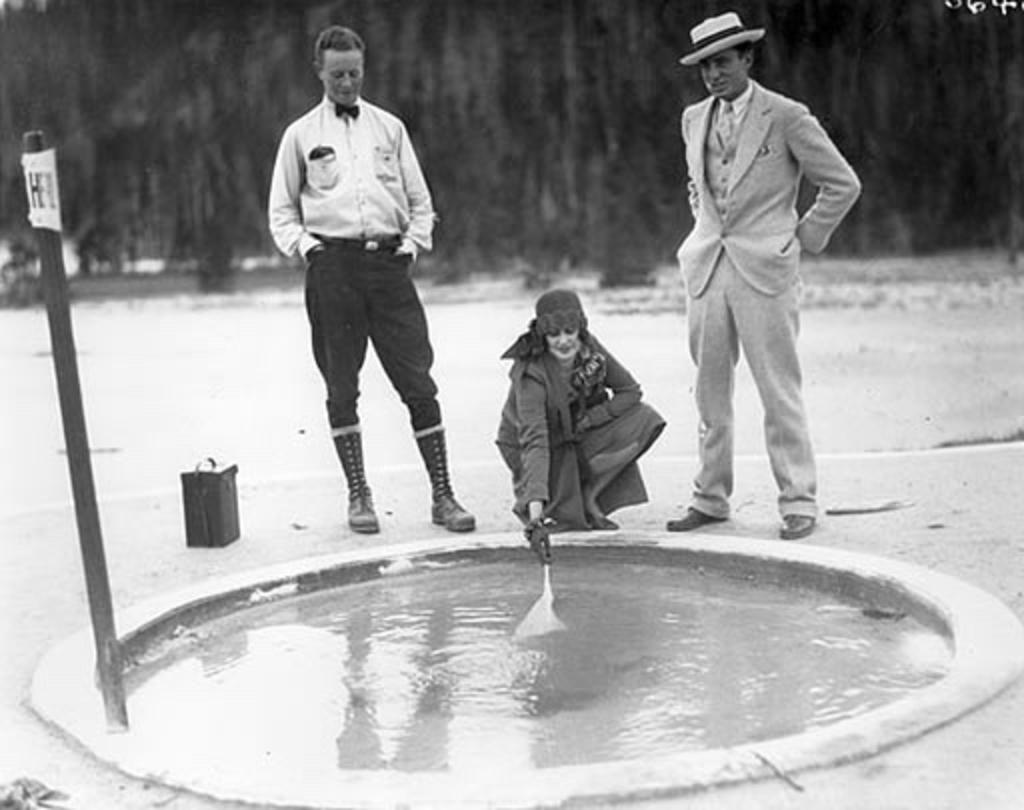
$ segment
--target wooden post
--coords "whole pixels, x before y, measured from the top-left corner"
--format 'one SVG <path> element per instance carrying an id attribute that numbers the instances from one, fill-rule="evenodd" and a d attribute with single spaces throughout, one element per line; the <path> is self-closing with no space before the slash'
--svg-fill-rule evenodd
<path id="1" fill-rule="evenodd" d="M 80 544 L 97 657 L 98 678 L 103 699 L 108 727 L 112 730 L 127 730 L 128 722 L 123 682 L 122 656 L 115 629 L 111 595 L 99 519 L 70 314 L 68 288 L 63 258 L 55 158 L 52 167 L 38 167 L 32 158 L 45 152 L 44 133 L 33 130 L 23 135 L 23 159 L 31 222 L 36 234 L 55 370 Z"/>

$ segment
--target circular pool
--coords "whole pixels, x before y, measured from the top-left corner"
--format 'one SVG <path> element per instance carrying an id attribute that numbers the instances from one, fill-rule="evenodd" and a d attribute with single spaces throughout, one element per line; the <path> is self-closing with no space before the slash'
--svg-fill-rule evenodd
<path id="1" fill-rule="evenodd" d="M 108 735 L 92 680 L 88 633 L 58 644 L 40 665 L 32 688 L 35 708 L 128 773 L 228 799 L 293 806 L 323 807 L 449 805 L 544 806 L 572 800 L 620 800 L 663 795 L 748 779 L 778 777 L 863 756 L 914 737 L 986 701 L 1016 677 L 1024 664 L 1024 632 L 1005 606 L 969 585 L 913 566 L 821 548 L 721 537 L 623 534 L 561 537 L 552 577 L 559 631 L 524 637 L 515 630 L 541 592 L 541 572 L 517 535 L 482 536 L 467 542 L 434 541 L 302 561 L 211 583 L 141 606 L 122 618 L 130 732 Z"/>

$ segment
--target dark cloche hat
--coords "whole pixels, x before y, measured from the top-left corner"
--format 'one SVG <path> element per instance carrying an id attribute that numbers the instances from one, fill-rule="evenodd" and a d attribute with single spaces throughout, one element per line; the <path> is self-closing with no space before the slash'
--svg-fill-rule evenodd
<path id="1" fill-rule="evenodd" d="M 540 333 L 559 330 L 563 328 L 585 328 L 587 322 L 579 296 L 574 291 L 563 289 L 555 289 L 546 292 L 539 297 L 535 305 L 536 327 Z"/>

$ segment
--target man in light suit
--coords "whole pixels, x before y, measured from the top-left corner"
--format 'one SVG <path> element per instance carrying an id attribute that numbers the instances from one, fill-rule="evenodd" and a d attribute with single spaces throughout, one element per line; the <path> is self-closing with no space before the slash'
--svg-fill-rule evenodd
<path id="1" fill-rule="evenodd" d="M 750 80 L 754 43 L 764 37 L 764 29 L 747 29 L 736 13 L 726 13 L 706 20 L 691 30 L 693 50 L 680 60 L 683 65 L 698 65 L 711 96 L 683 110 L 682 133 L 689 176 L 689 201 L 696 223 L 677 253 L 688 292 L 689 349 L 697 368 L 695 394 L 699 417 L 699 467 L 688 512 L 667 524 L 669 531 L 687 531 L 728 519 L 733 482 L 733 393 L 735 369 L 741 349 L 755 381 L 765 413 L 765 438 L 772 471 L 779 490 L 778 505 L 783 521 L 779 537 L 790 540 L 806 537 L 814 530 L 817 516 L 815 464 L 801 392 L 801 373 L 796 343 L 799 327 L 799 262 L 801 251 L 821 252 L 862 189 L 855 173 L 807 108 Z M 818 188 L 814 202 L 801 217 L 795 207 L 802 177 Z"/>

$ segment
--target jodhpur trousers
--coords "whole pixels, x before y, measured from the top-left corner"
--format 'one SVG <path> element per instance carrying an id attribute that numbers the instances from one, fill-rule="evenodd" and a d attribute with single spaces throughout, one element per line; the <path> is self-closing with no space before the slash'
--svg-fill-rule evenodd
<path id="1" fill-rule="evenodd" d="M 306 270 L 305 299 L 315 362 L 326 384 L 328 418 L 333 435 L 337 435 L 358 424 L 359 375 L 365 360 L 368 341 L 372 343 L 386 375 L 408 409 L 413 432 L 440 425 L 441 419 L 437 387 L 430 373 L 433 357 L 424 310 L 410 275 L 410 257 L 387 250 L 366 251 L 358 247 L 330 244 L 325 249 L 314 254 Z"/>

